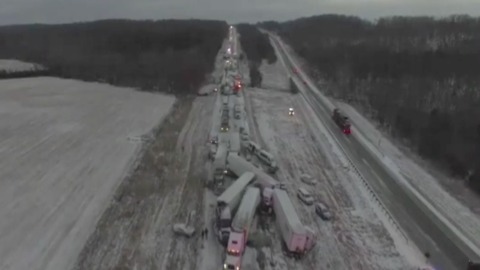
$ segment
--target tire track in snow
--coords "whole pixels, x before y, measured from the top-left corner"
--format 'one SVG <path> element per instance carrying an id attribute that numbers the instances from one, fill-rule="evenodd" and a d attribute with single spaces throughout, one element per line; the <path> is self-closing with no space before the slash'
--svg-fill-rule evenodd
<path id="1" fill-rule="evenodd" d="M 275 154 L 279 162 L 280 167 L 278 177 L 290 185 L 303 185 L 292 171 L 305 172 L 311 175 L 321 175 L 322 182 L 318 182 L 316 190 L 323 195 L 322 199 L 329 203 L 337 217 L 333 222 L 331 226 L 319 221 L 311 211 L 305 213 L 305 208 L 293 197 L 292 201 L 300 213 L 301 218 L 310 217 L 308 221 L 317 226 L 321 231 L 325 231 L 324 227 L 330 226 L 336 243 L 337 249 L 329 257 L 334 256 L 343 258 L 347 265 L 337 260 L 327 263 L 326 269 L 382 269 L 381 265 L 374 262 L 379 256 L 389 252 L 380 252 L 372 249 L 372 243 L 367 243 L 361 239 L 365 237 L 375 239 L 373 245 L 390 245 L 387 249 L 392 248 L 393 244 L 382 240 L 387 233 L 385 229 L 373 232 L 372 224 L 366 222 L 364 218 L 359 218 L 354 215 L 354 206 L 349 193 L 344 187 L 345 179 L 340 181 L 339 177 L 346 177 L 338 175 L 334 172 L 329 160 L 324 155 L 325 150 L 321 147 L 312 134 L 318 131 L 307 125 L 306 132 L 300 132 L 303 136 L 292 136 L 291 128 L 288 127 L 288 121 L 283 121 L 281 117 L 270 117 L 266 121 L 276 133 L 271 149 L 277 149 Z M 255 99 L 259 99 L 262 106 L 255 106 L 253 111 L 268 114 L 267 108 L 271 110 L 277 110 L 267 106 L 268 102 L 275 102 L 275 106 L 282 106 L 270 92 L 268 97 L 260 93 L 255 93 Z M 307 255 L 305 264 L 311 267 L 322 265 L 317 258 L 310 259 Z M 279 115 L 276 111 L 270 112 L 270 115 Z M 303 124 L 309 120 L 302 119 Z M 320 236 L 319 243 L 324 241 Z M 298 108 L 301 108 L 297 99 Z M 360 206 L 366 206 L 363 202 Z M 295 195 L 290 192 L 291 197 Z M 397 253 L 391 256 L 398 256 Z M 321 189 L 317 188 L 321 185 Z"/>
<path id="2" fill-rule="evenodd" d="M 122 268 L 126 269 L 143 268 L 158 268 L 163 262 L 167 245 L 172 240 L 167 228 L 173 223 L 173 218 L 163 213 L 169 214 L 176 199 L 171 190 L 177 184 L 173 180 L 176 175 L 180 175 L 180 170 L 176 169 L 182 165 L 181 161 L 175 157 L 175 142 L 179 136 L 176 130 L 180 130 L 189 111 L 190 105 L 187 99 L 176 104 L 172 113 L 157 130 L 155 143 L 147 147 L 141 161 L 130 176 L 122 183 L 115 195 L 115 200 L 110 207 L 106 210 L 98 224 L 96 230 L 92 235 L 81 253 L 74 269 L 109 269 Z"/>
<path id="3" fill-rule="evenodd" d="M 182 223 L 186 218 L 191 210 L 195 210 L 197 217 L 203 217 L 202 210 L 204 205 L 197 203 L 203 201 L 204 189 L 201 174 L 204 164 L 204 159 L 201 155 L 206 153 L 205 148 L 205 141 L 207 141 L 209 136 L 214 104 L 215 100 L 209 97 L 195 100 L 194 107 L 190 114 L 189 120 L 185 125 L 182 138 L 177 144 L 177 149 L 183 149 L 184 153 L 187 158 L 189 166 L 184 170 L 188 173 L 186 176 L 184 185 L 180 192 L 176 192 L 181 198 L 175 215 L 175 219 Z M 163 269 L 196 269 L 195 261 L 197 257 L 200 246 L 200 239 L 197 233 L 196 236 L 190 239 L 178 238 L 171 243 L 168 261 Z M 197 232 L 202 229 L 199 222 L 194 223 Z"/>

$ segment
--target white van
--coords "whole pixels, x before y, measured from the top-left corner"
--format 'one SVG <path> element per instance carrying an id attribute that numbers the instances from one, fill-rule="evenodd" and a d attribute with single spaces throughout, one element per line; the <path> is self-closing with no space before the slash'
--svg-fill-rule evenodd
<path id="1" fill-rule="evenodd" d="M 299 188 L 297 191 L 297 195 L 300 200 L 307 205 L 311 205 L 314 203 L 314 199 L 310 193 L 304 188 Z"/>
<path id="2" fill-rule="evenodd" d="M 257 157 L 269 167 L 269 171 L 271 172 L 275 172 L 278 168 L 277 164 L 275 160 L 272 155 L 264 150 L 259 150 L 261 151 L 257 151 Z"/>

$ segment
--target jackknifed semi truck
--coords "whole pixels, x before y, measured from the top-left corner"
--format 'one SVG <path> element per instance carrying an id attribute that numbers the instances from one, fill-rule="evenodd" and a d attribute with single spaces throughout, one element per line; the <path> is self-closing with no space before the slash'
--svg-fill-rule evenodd
<path id="1" fill-rule="evenodd" d="M 249 233 L 252 229 L 252 225 L 254 220 L 256 211 L 260 203 L 260 190 L 255 187 L 248 187 L 242 200 L 239 208 L 233 220 L 229 237 L 227 248 L 227 255 L 224 265 L 229 269 L 241 269 L 242 256 L 246 248 Z"/>
<path id="2" fill-rule="evenodd" d="M 272 203 L 273 189 L 278 188 L 282 189 L 285 187 L 281 183 L 274 179 L 269 175 L 259 168 L 255 167 L 254 165 L 238 155 L 234 153 L 230 153 L 227 158 L 227 169 L 235 175 L 240 175 L 247 171 L 255 173 L 256 177 L 255 183 L 261 188 L 262 194 L 262 203 L 261 208 L 263 212 L 271 213 L 272 209 Z"/>
<path id="3" fill-rule="evenodd" d="M 216 226 L 218 233 L 219 239 L 222 243 L 226 244 L 227 243 L 233 216 L 241 201 L 247 187 L 254 182 L 255 176 L 252 172 L 245 172 L 217 198 L 216 217 Z"/>

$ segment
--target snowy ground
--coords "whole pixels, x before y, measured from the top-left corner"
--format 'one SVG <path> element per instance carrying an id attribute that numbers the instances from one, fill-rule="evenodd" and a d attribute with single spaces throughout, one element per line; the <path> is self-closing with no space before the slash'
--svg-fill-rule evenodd
<path id="1" fill-rule="evenodd" d="M 287 73 L 285 69 L 280 60 L 277 60 L 274 64 L 269 64 L 265 61 L 263 61 L 259 69 L 262 74 L 262 88 L 274 89 L 279 90 L 284 90 L 289 91 L 289 78 Z"/>
<path id="2" fill-rule="evenodd" d="M 288 186 L 291 199 L 305 224 L 313 227 L 318 233 L 318 244 L 314 251 L 298 264 L 280 255 L 280 237 L 276 233 L 274 223 L 270 224 L 270 232 L 274 235 L 273 252 L 270 256 L 277 266 L 271 269 L 280 269 L 282 264 L 289 269 L 411 269 L 413 264 L 418 265 L 420 259 L 410 254 L 418 255 L 415 250 L 404 243 L 395 242 L 359 185 L 359 180 L 345 168 L 341 164 L 319 128 L 311 119 L 311 112 L 307 109 L 307 102 L 299 95 L 291 95 L 277 91 L 257 89 L 248 89 L 246 101 L 251 116 L 250 123 L 257 131 L 251 133 L 255 139 L 277 157 L 280 169 L 275 177 Z M 316 198 L 329 204 L 335 215 L 333 222 L 323 222 L 315 214 L 313 208 L 302 205 L 296 197 L 295 191 L 299 186 L 306 186 L 298 179 L 302 173 L 310 174 L 318 180 L 318 185 L 305 187 L 313 192 Z M 296 117 L 288 116 L 288 107 L 296 107 Z"/>
<path id="3" fill-rule="evenodd" d="M 205 228 L 210 228 L 211 222 L 209 218 L 215 196 L 205 191 L 205 174 L 212 117 L 216 98 L 215 94 L 203 97 L 193 98 L 183 98 L 174 106 L 174 110 L 155 135 L 154 142 L 148 146 L 143 159 L 130 177 L 118 189 L 115 201 L 105 213 L 97 226 L 96 232 L 91 236 L 76 264 L 75 269 L 91 270 L 96 269 L 190 269 L 195 270 L 202 266 L 204 270 L 219 269 L 221 257 L 216 255 L 216 241 L 210 232 L 208 240 L 203 240 L 200 235 L 200 231 Z M 192 238 L 177 237 L 172 230 L 172 224 L 183 222 L 191 210 L 196 210 L 197 215 L 193 224 L 197 230 Z M 216 61 L 216 68 L 212 75 L 216 81 L 221 75 L 220 69 L 224 67 L 220 52 Z M 217 85 L 212 84 L 203 86 L 200 92 L 212 89 Z M 217 264 L 215 268 L 209 267 L 212 262 Z"/>
<path id="4" fill-rule="evenodd" d="M 40 70 L 44 68 L 40 65 L 31 63 L 23 62 L 18 60 L 8 59 L 0 59 L 0 71 L 13 72 L 25 71 L 36 70 Z"/>
<path id="5" fill-rule="evenodd" d="M 417 157 L 405 147 L 401 150 L 392 143 L 387 136 L 383 135 L 380 131 L 352 107 L 344 103 L 336 102 L 351 118 L 354 129 L 358 131 L 374 145 L 378 148 L 380 152 L 391 159 L 398 167 L 403 176 L 412 183 L 422 195 L 426 198 L 446 217 L 466 234 L 468 238 L 478 244 L 480 244 L 480 198 L 472 191 L 465 186 L 460 181 L 446 177 L 437 172 L 424 161 Z"/>
<path id="6" fill-rule="evenodd" d="M 438 171 L 430 164 L 426 161 L 420 158 L 408 148 L 398 143 L 393 143 L 389 136 L 384 134 L 374 125 L 355 109 L 347 104 L 338 101 L 334 102 L 339 106 L 351 117 L 354 130 L 358 130 L 367 139 L 386 157 L 390 158 L 400 170 L 401 174 L 439 211 L 452 223 L 465 234 L 467 238 L 478 246 L 480 246 L 480 197 L 463 184 L 462 180 L 453 179 Z M 290 55 L 294 55 L 297 62 L 303 70 L 308 70 L 309 66 L 305 60 L 297 56 L 295 52 L 286 44 L 284 44 Z"/>
<path id="7" fill-rule="evenodd" d="M 376 144 L 383 154 L 383 159 L 390 164 L 385 164 L 394 171 L 400 171 L 401 176 L 397 178 L 406 186 L 409 186 L 413 193 L 418 194 L 417 196 L 423 200 L 425 198 L 431 202 L 425 202 L 425 205 L 435 205 L 435 211 L 439 212 L 438 209 L 448 218 L 450 223 L 456 223 L 458 227 L 451 230 L 459 229 L 465 233 L 470 246 L 475 249 L 473 242 L 479 242 L 478 225 L 477 218 L 463 206 L 452 198 L 436 184 L 434 179 L 426 175 L 422 171 L 426 168 L 430 168 L 430 173 L 434 175 L 438 178 L 439 182 L 451 190 L 455 184 L 454 192 L 450 191 L 459 197 L 464 196 L 463 203 L 471 207 L 478 201 L 473 194 L 460 185 L 456 185 L 452 180 L 448 179 L 431 169 L 426 162 L 420 160 L 410 153 L 410 158 L 403 156 L 403 160 L 397 158 L 401 157 L 401 153 L 395 153 L 391 156 L 392 152 L 388 152 L 388 150 L 382 150 L 385 139 L 379 139 L 381 135 L 376 134 L 374 135 L 368 134 L 370 142 L 366 143 L 362 142 L 362 144 L 372 144 L 371 148 L 375 148 Z M 366 133 L 372 133 L 375 129 L 363 119 L 357 120 L 362 117 L 358 114 L 356 121 L 352 115 L 353 122 L 359 126 L 354 128 L 354 136 L 360 140 L 366 135 L 361 135 L 362 131 Z M 296 55 L 297 61 L 303 69 L 308 69 L 308 64 Z M 413 163 L 409 158 L 414 160 L 417 164 L 421 164 L 424 168 L 421 168 Z M 295 55 L 289 47 L 285 46 L 287 50 L 290 54 Z M 426 178 L 432 179 L 429 187 L 428 181 L 422 181 Z M 411 166 L 405 166 L 405 163 L 410 163 Z M 417 183 L 411 178 L 417 178 Z M 347 111 L 351 109 L 349 108 L 343 108 Z M 371 150 L 377 153 L 378 150 Z M 415 191 L 412 186 L 416 186 Z M 410 181 L 402 180 L 404 178 Z M 392 157 L 396 154 L 396 158 Z M 367 141 L 363 139 L 360 141 Z"/>
<path id="8" fill-rule="evenodd" d="M 175 236 L 171 227 L 174 223 L 183 222 L 190 211 L 195 210 L 198 215 L 198 221 L 194 224 L 197 232 L 204 227 L 202 204 L 204 179 L 202 174 L 206 155 L 206 146 L 211 118 L 213 97 L 200 97 L 193 102 L 187 99 L 181 101 L 175 106 L 175 110 L 162 126 L 153 144 L 148 150 L 140 165 L 133 174 L 119 189 L 116 196 L 117 199 L 105 213 L 77 262 L 76 269 L 196 269 L 196 256 L 201 244 L 198 232 L 192 239 Z"/>
<path id="9" fill-rule="evenodd" d="M 0 217 L 0 269 L 42 269 L 62 270 L 71 268 L 87 239 L 94 229 L 98 219 L 111 199 L 114 192 L 134 163 L 143 139 L 159 124 L 170 110 L 174 101 L 174 97 L 137 92 L 127 88 L 120 88 L 102 84 L 42 77 L 37 78 L 1 80 L 0 86 Z M 122 235 L 118 234 L 116 238 L 121 242 Z"/>

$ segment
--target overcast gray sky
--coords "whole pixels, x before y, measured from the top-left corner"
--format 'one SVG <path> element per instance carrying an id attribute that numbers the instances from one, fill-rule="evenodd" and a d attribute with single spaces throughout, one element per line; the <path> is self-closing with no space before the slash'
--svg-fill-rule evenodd
<path id="1" fill-rule="evenodd" d="M 253 22 L 267 20 L 278 20 L 283 21 L 305 16 L 329 13 L 338 13 L 358 16 L 369 19 L 392 15 L 427 15 L 442 16 L 452 14 L 468 14 L 476 16 L 480 15 L 480 0 L 0 0 L 0 24 L 39 23 L 59 23 L 110 18 L 155 19 L 177 18 L 182 19 L 193 18 L 226 20 L 231 23 L 244 22 Z"/>

